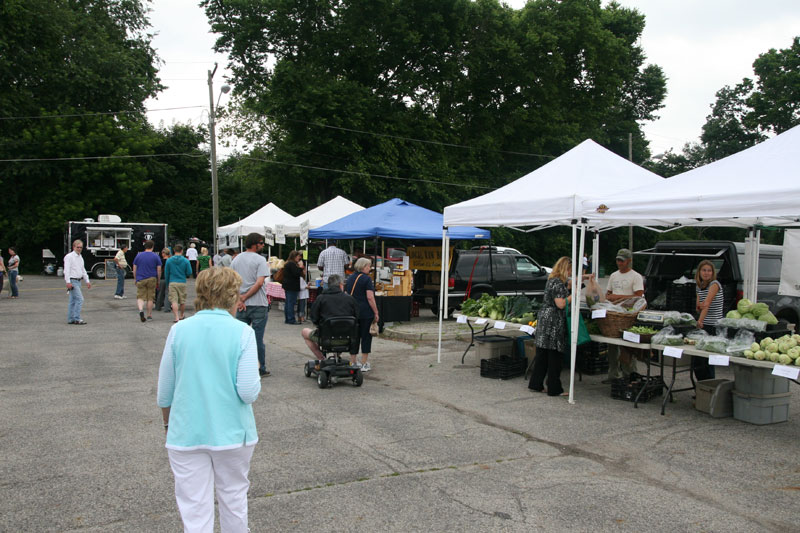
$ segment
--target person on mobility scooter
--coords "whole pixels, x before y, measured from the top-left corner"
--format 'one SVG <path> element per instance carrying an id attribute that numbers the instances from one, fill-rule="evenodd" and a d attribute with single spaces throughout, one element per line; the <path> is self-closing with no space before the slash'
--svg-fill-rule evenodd
<path id="1" fill-rule="evenodd" d="M 304 371 L 306 378 L 316 374 L 319 387 L 326 388 L 342 378 L 351 378 L 355 386 L 360 386 L 363 382 L 363 375 L 359 367 L 341 359 L 341 353 L 348 351 L 353 358 L 358 352 L 359 339 L 358 328 L 358 305 L 354 298 L 343 291 L 344 281 L 340 275 L 332 274 L 328 280 L 328 287 L 315 301 L 310 311 L 309 316 L 316 329 L 306 328 L 302 329 L 302 335 L 308 347 L 317 358 L 305 364 Z M 326 358 L 327 353 L 334 354 Z"/>

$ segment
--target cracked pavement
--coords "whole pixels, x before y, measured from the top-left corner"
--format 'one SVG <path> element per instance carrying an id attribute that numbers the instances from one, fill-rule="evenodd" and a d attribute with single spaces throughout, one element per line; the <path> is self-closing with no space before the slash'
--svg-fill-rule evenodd
<path id="1" fill-rule="evenodd" d="M 659 400 L 638 406 L 611 399 L 599 375 L 576 380 L 576 404 L 528 391 L 522 377 L 506 381 L 481 378 L 477 366 L 460 364 L 465 342 L 448 341 L 439 365 L 434 344 L 375 339 L 371 370 L 360 389 L 344 382 L 324 391 L 303 375 L 302 364 L 309 358 L 298 327 L 283 324 L 281 311 L 272 310 L 266 331 L 268 364 L 274 375 L 262 381 L 262 394 L 254 405 L 259 437 L 251 467 L 250 526 L 252 531 L 628 531 L 797 531 L 797 492 L 800 488 L 798 394 L 793 395 L 789 422 L 757 427 L 730 418 L 714 419 L 693 409 L 689 393 L 678 394 L 661 417 Z M 51 531 L 128 532 L 181 530 L 155 395 L 158 363 L 172 319 L 168 313 L 155 313 L 153 322 L 139 323 L 131 282 L 126 283 L 127 300 L 113 300 L 114 281 L 101 281 L 85 292 L 84 327 L 66 326 L 66 296 L 59 278 L 25 275 L 19 300 L 0 299 L 4 343 L 0 360 L 0 531 Z M 717 377 L 733 378 L 726 368 Z M 189 302 L 195 296 L 190 281 Z"/>

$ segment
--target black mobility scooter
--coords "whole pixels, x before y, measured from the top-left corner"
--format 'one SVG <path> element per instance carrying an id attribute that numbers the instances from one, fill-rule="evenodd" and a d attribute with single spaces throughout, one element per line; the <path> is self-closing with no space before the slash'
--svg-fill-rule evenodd
<path id="1" fill-rule="evenodd" d="M 304 367 L 305 377 L 311 377 L 316 375 L 318 386 L 324 389 L 342 380 L 351 380 L 354 386 L 360 387 L 363 382 L 363 375 L 359 367 L 350 366 L 348 356 L 343 360 L 341 355 L 344 351 L 350 354 L 357 353 L 359 344 L 358 324 L 356 318 L 349 316 L 329 317 L 322 321 L 318 328 L 318 348 L 328 357 L 323 360 L 308 360 Z"/>

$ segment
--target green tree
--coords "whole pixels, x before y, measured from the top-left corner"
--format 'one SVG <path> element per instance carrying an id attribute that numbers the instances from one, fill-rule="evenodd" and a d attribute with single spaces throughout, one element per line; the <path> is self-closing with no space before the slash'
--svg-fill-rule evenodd
<path id="1" fill-rule="evenodd" d="M 154 145 L 152 131 L 143 117 L 144 101 L 161 89 L 155 64 L 157 58 L 149 43 L 144 3 L 137 0 L 6 0 L 0 4 L 0 161 L 0 185 L 4 192 L 0 197 L 0 231 L 5 243 L 15 243 L 27 257 L 38 257 L 43 246 L 60 252 L 66 220 L 96 216 L 100 213 L 136 213 L 151 179 L 142 160 L 126 156 L 151 155 Z"/>
<path id="2" fill-rule="evenodd" d="M 516 11 L 493 0 L 318 0 L 314 1 L 244 0 L 237 2 L 202 1 L 215 32 L 220 34 L 216 49 L 229 53 L 238 110 L 247 128 L 257 116 L 254 138 L 260 158 L 270 162 L 259 166 L 260 181 L 273 195 L 292 195 L 303 211 L 340 193 L 367 206 L 397 195 L 433 209 L 480 194 L 536 168 L 589 136 L 627 156 L 627 132 L 633 132 L 638 160 L 648 157 L 639 123 L 652 119 L 665 94 L 665 78 L 657 66 L 646 66 L 644 54 L 637 43 L 645 22 L 640 14 L 613 3 L 604 8 L 598 0 L 537 0 Z"/>

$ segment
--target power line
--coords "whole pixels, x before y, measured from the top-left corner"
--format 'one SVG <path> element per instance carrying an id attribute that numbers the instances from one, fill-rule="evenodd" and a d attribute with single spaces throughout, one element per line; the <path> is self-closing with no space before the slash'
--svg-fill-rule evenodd
<path id="1" fill-rule="evenodd" d="M 207 156 L 200 154 L 178 153 L 169 153 L 167 154 L 151 154 L 129 155 L 94 156 L 65 157 L 59 158 L 30 158 L 8 159 L 0 159 L 0 162 L 48 162 L 69 161 L 92 160 L 117 159 L 128 159 L 151 158 L 181 156 L 196 158 L 206 158 Z"/>
<path id="2" fill-rule="evenodd" d="M 125 114 L 129 114 L 140 113 L 140 111 L 133 111 L 130 110 L 126 111 L 101 112 L 91 113 L 65 114 L 52 115 L 24 116 L 0 117 L 0 120 L 24 120 L 41 119 L 60 118 L 83 117 L 99 116 Z M 205 106 L 185 106 L 183 107 L 162 108 L 145 110 L 146 113 L 154 112 L 180 110 L 186 109 L 205 108 Z"/>

